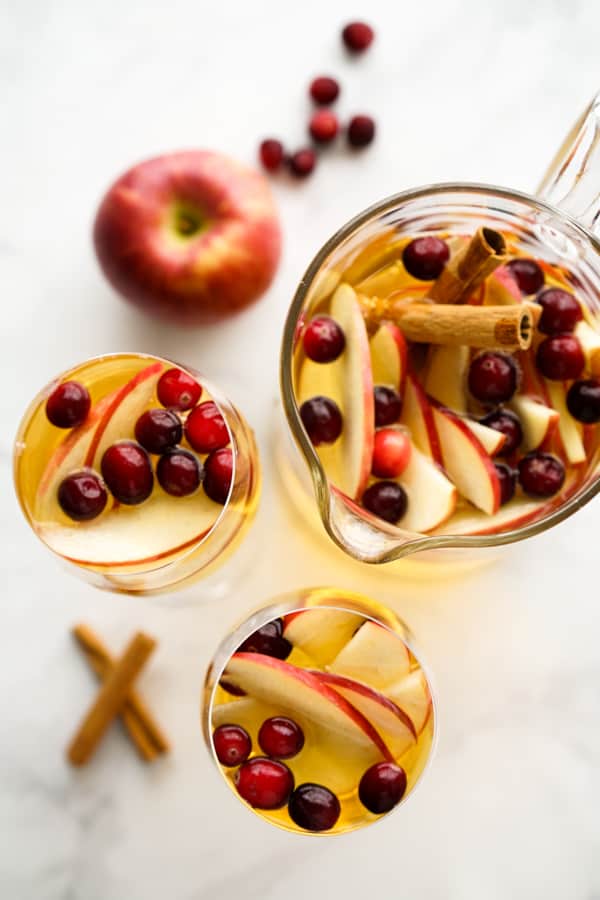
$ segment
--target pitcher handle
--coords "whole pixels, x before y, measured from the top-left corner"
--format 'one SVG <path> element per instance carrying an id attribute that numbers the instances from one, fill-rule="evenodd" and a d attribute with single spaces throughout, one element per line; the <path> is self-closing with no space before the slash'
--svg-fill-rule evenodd
<path id="1" fill-rule="evenodd" d="M 572 128 L 555 156 L 537 190 L 537 196 L 560 208 L 574 217 L 591 232 L 600 238 L 600 92 L 598 92 L 588 107 Z"/>

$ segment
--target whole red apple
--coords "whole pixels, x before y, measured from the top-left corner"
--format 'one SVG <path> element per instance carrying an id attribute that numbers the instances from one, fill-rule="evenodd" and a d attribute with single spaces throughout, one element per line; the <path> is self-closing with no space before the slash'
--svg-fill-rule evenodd
<path id="1" fill-rule="evenodd" d="M 99 262 L 107 278 L 119 293 L 144 309 L 163 317 L 190 323 L 200 323 L 218 319 L 236 312 L 257 300 L 270 284 L 280 258 L 281 232 L 275 205 L 266 180 L 257 172 L 216 152 L 200 150 L 171 153 L 145 161 L 131 168 L 112 185 L 101 202 L 94 225 L 94 243 Z"/>

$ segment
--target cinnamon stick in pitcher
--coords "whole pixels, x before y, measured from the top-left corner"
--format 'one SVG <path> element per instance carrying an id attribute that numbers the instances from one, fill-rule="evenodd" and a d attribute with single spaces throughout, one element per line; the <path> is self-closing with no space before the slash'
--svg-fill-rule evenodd
<path id="1" fill-rule="evenodd" d="M 474 291 L 494 270 L 507 260 L 507 250 L 504 236 L 499 232 L 487 227 L 482 227 L 477 230 L 468 243 L 451 258 L 429 292 L 428 297 L 440 304 L 464 304 Z"/>

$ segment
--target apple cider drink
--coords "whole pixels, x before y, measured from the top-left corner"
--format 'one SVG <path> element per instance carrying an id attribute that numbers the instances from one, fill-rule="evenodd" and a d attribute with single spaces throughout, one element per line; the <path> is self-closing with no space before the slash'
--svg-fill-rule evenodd
<path id="1" fill-rule="evenodd" d="M 43 390 L 26 413 L 17 438 L 15 454 L 15 481 L 22 508 L 34 531 L 55 554 L 87 573 L 98 585 L 117 590 L 143 591 L 167 587 L 206 570 L 233 548 L 254 513 L 259 485 L 258 461 L 251 432 L 236 410 L 195 374 L 159 358 L 138 354 L 119 354 L 94 359 L 72 369 Z"/>

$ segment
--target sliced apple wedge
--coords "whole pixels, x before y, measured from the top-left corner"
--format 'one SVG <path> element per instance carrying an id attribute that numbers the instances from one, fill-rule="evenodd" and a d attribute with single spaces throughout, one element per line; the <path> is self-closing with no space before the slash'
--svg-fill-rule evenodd
<path id="1" fill-rule="evenodd" d="M 447 409 L 432 405 L 435 425 L 440 441 L 444 468 L 460 493 L 474 505 L 490 515 L 494 514 L 500 506 L 500 482 L 493 461 L 473 432 L 460 417 Z"/>
<path id="2" fill-rule="evenodd" d="M 457 500 L 457 489 L 441 471 L 438 466 L 422 453 L 413 445 L 409 463 L 399 480 L 408 497 L 407 511 L 399 524 L 400 528 L 419 533 L 427 532 L 439 526 L 451 516 L 455 509 Z"/>
<path id="3" fill-rule="evenodd" d="M 421 668 L 414 670 L 397 682 L 386 689 L 386 696 L 405 712 L 411 720 L 418 736 L 423 730 L 432 710 L 432 700 L 427 681 Z"/>
<path id="4" fill-rule="evenodd" d="M 587 459 L 583 439 L 583 427 L 570 414 L 566 402 L 566 388 L 564 383 L 545 379 L 546 389 L 553 407 L 559 415 L 557 426 L 559 436 L 567 458 L 572 465 L 583 462 Z"/>
<path id="5" fill-rule="evenodd" d="M 397 680 L 409 671 L 410 665 L 408 650 L 400 639 L 386 628 L 371 621 L 366 621 L 328 667 L 330 672 L 360 681 L 376 689 L 381 689 Z"/>
<path id="6" fill-rule="evenodd" d="M 545 380 L 538 371 L 535 362 L 534 355 L 531 350 L 527 351 L 519 351 L 516 356 L 521 372 L 521 378 L 520 393 L 531 397 L 538 400 L 547 406 L 552 406 L 545 385 Z"/>
<path id="7" fill-rule="evenodd" d="M 522 302 L 522 295 L 517 280 L 509 268 L 505 266 L 501 266 L 492 273 L 484 282 L 485 287 L 483 299 L 483 305 L 513 305 Z"/>
<path id="8" fill-rule="evenodd" d="M 578 339 L 581 345 L 586 361 L 586 370 L 593 376 L 600 376 L 600 334 L 587 322 L 583 320 L 575 325 L 574 334 Z"/>
<path id="9" fill-rule="evenodd" d="M 508 404 L 520 418 L 523 435 L 521 450 L 526 453 L 536 449 L 550 436 L 558 423 L 559 415 L 557 411 L 526 395 L 516 394 Z"/>
<path id="10" fill-rule="evenodd" d="M 407 370 L 407 343 L 401 330 L 394 323 L 384 322 L 370 341 L 370 348 L 373 385 L 386 385 L 391 387 L 402 394 Z"/>
<path id="11" fill-rule="evenodd" d="M 408 373 L 406 378 L 401 421 L 409 430 L 413 442 L 420 451 L 440 465 L 442 457 L 438 434 L 435 425 L 431 405 L 423 389 L 418 381 L 412 374 Z"/>
<path id="12" fill-rule="evenodd" d="M 355 289 L 360 293 L 369 296 L 375 296 L 383 299 L 394 293 L 414 288 L 418 283 L 407 272 L 401 260 L 397 260 L 381 268 L 357 284 Z"/>
<path id="13" fill-rule="evenodd" d="M 362 616 L 334 608 L 317 607 L 290 614 L 284 618 L 284 635 L 291 644 L 304 652 L 320 665 L 327 665 L 333 660 L 365 620 Z"/>
<path id="14" fill-rule="evenodd" d="M 467 376 L 470 359 L 470 348 L 466 346 L 438 346 L 431 348 L 424 383 L 425 392 L 443 405 L 464 414 L 467 410 Z"/>
<path id="15" fill-rule="evenodd" d="M 409 239 L 405 237 L 399 238 L 396 230 L 392 230 L 378 235 L 367 243 L 354 257 L 344 270 L 344 280 L 349 284 L 354 285 L 365 280 L 368 276 L 381 269 L 389 263 L 395 261 L 400 257 L 403 247 L 407 244 Z"/>
<path id="16" fill-rule="evenodd" d="M 261 725 L 266 719 L 277 715 L 279 711 L 276 707 L 249 697 L 243 697 L 223 703 L 213 705 L 211 725 L 217 727 L 226 724 L 236 724 L 244 728 L 251 736 L 255 744 L 258 731 Z"/>
<path id="17" fill-rule="evenodd" d="M 487 453 L 492 457 L 499 453 L 506 442 L 506 435 L 499 431 L 484 425 L 476 420 L 464 416 L 463 421 L 480 442 Z"/>

